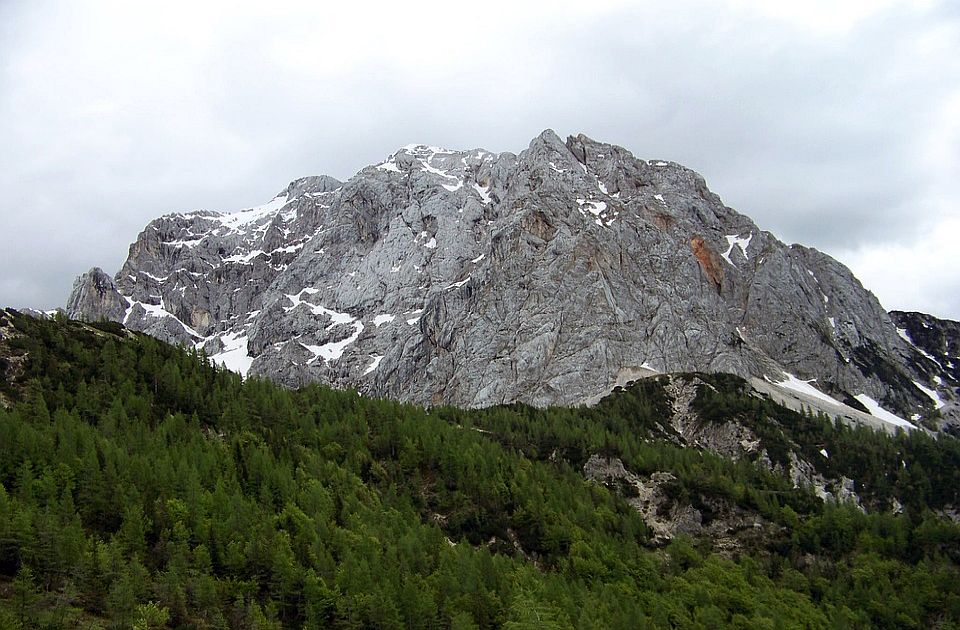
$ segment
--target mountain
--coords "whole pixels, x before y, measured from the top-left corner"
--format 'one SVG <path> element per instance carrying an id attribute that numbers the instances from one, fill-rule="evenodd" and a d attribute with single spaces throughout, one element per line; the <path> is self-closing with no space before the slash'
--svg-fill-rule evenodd
<path id="1" fill-rule="evenodd" d="M 960 422 L 954 376 L 898 332 L 892 318 L 844 265 L 815 249 L 783 243 L 723 203 L 698 174 L 673 162 L 639 160 L 623 148 L 576 135 L 564 142 L 548 129 L 518 155 L 410 145 L 343 182 L 324 176 L 297 179 L 265 205 L 230 214 L 205 211 L 168 215 L 152 221 L 130 247 L 128 259 L 113 279 L 97 268 L 78 278 L 66 309 L 71 318 L 114 320 L 168 341 L 199 347 L 231 369 L 293 386 L 316 382 L 416 403 L 477 407 L 518 401 L 540 406 L 594 402 L 618 385 L 655 372 L 702 371 L 736 373 L 793 405 L 814 407 L 850 420 L 890 428 Z"/>
<path id="2" fill-rule="evenodd" d="M 311 385 L 292 390 L 215 367 L 193 348 L 189 352 L 115 323 L 32 317 L 2 308 L 0 319 L 0 628 L 766 628 L 955 628 L 960 619 L 960 439 L 913 430 L 892 435 L 790 410 L 756 395 L 742 378 L 715 373 L 657 375 L 613 392 L 594 406 L 535 408 L 520 404 L 477 409 L 422 407 Z"/>
<path id="3" fill-rule="evenodd" d="M 914 312 L 891 311 L 891 316 L 899 334 L 919 351 L 928 360 L 921 363 L 918 367 L 925 370 L 932 382 L 938 385 L 960 383 L 960 322 L 941 319 L 922 313 Z M 936 400 L 937 394 L 927 392 Z"/>

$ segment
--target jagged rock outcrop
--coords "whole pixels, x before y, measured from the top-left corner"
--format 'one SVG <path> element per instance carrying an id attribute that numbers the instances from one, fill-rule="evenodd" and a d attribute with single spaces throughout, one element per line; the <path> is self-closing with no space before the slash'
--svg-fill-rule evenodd
<path id="1" fill-rule="evenodd" d="M 118 289 L 113 279 L 98 267 L 94 267 L 85 274 L 77 278 L 66 306 L 67 313 L 75 317 L 80 316 L 89 319 L 119 321 L 124 318 L 128 304 Z"/>
<path id="2" fill-rule="evenodd" d="M 742 540 L 761 538 L 763 533 L 777 528 L 770 522 L 731 503 L 717 498 L 700 497 L 700 501 L 709 509 L 709 517 L 688 502 L 677 500 L 672 495 L 677 493 L 671 490 L 678 484 L 677 478 L 669 472 L 655 472 L 643 478 L 626 469 L 620 458 L 605 458 L 595 454 L 590 457 L 583 467 L 584 478 L 604 485 L 621 495 L 641 516 L 652 534 L 651 543 L 663 545 L 679 535 L 698 536 L 711 540 L 716 551 L 723 553 L 735 552 L 740 549 Z"/>
<path id="3" fill-rule="evenodd" d="M 760 440 L 748 429 L 734 420 L 721 423 L 704 421 L 695 411 L 692 406 L 699 387 L 714 388 L 696 377 L 676 376 L 668 376 L 664 388 L 670 399 L 671 412 L 669 426 L 670 432 L 662 428 L 666 437 L 683 446 L 706 449 L 735 461 L 745 456 L 754 456 L 760 453 Z"/>
<path id="4" fill-rule="evenodd" d="M 97 270 L 80 278 L 67 306 L 70 317 L 113 319 L 168 340 L 199 346 L 234 370 L 265 376 L 290 386 L 314 381 L 419 403 L 481 406 L 520 400 L 537 405 L 581 403 L 608 392 L 624 374 L 687 370 L 724 371 L 788 384 L 798 383 L 846 402 L 866 399 L 891 412 L 918 420 L 934 414 L 934 403 L 913 381 L 952 401 L 955 394 L 915 367 L 920 352 L 898 334 L 890 317 L 844 266 L 817 250 L 784 244 L 721 202 L 698 174 L 672 162 L 639 160 L 622 148 L 575 135 L 564 142 L 548 129 L 518 155 L 410 145 L 342 183 L 326 176 L 295 180 L 267 205 L 232 214 L 205 212 L 168 215 L 151 222 L 139 236 L 112 284 Z"/>
<path id="5" fill-rule="evenodd" d="M 960 385 L 960 322 L 936 318 L 930 315 L 914 312 L 891 311 L 890 315 L 902 337 L 917 349 L 922 357 L 915 357 L 914 366 L 915 371 L 926 376 L 927 381 L 941 388 L 947 388 L 955 393 Z M 928 392 L 936 403 L 955 408 L 958 400 L 941 400 L 939 394 L 933 395 Z"/>
<path id="6" fill-rule="evenodd" d="M 744 459 L 754 462 L 762 467 L 784 475 L 797 487 L 808 487 L 824 501 L 850 502 L 863 509 L 860 498 L 855 491 L 855 481 L 846 477 L 829 478 L 817 471 L 817 466 L 796 454 L 801 450 L 799 444 L 791 443 L 786 461 L 773 463 L 761 438 L 742 422 L 743 418 L 732 415 L 719 422 L 703 418 L 695 409 L 693 404 L 701 388 L 717 389 L 694 375 L 682 374 L 659 377 L 669 402 L 670 416 L 666 426 L 658 424 L 660 436 L 681 446 L 709 451 L 733 461 Z M 749 390 L 752 396 L 766 397 L 767 393 L 752 386 Z M 829 458 L 829 453 L 822 449 L 817 456 L 825 460 Z M 861 424 L 868 423 L 861 418 L 849 418 L 852 422 Z"/>

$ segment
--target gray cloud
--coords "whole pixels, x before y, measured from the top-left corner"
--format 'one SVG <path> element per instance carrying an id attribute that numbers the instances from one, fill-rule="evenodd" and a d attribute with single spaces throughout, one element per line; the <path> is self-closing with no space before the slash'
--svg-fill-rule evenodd
<path id="1" fill-rule="evenodd" d="M 198 208 L 237 209 L 267 200 L 294 177 L 326 172 L 342 179 L 409 142 L 518 151 L 545 126 L 620 144 L 642 157 L 672 159 L 699 171 L 727 202 L 785 240 L 816 246 L 850 264 L 888 307 L 911 307 L 960 318 L 960 298 L 932 297 L 935 287 L 958 286 L 960 274 L 899 278 L 875 272 L 884 251 L 927 251 L 929 262 L 953 255 L 949 246 L 929 257 L 930 234 L 958 215 L 949 195 L 960 161 L 951 144 L 953 102 L 960 103 L 960 16 L 950 4 L 875 3 L 882 8 L 837 12 L 830 3 L 813 3 L 807 14 L 774 15 L 757 2 L 688 2 L 675 3 L 603 3 L 591 9 L 539 3 L 456 12 L 442 3 L 360 10 L 293 3 L 268 12 L 241 11 L 232 5 L 195 7 L 174 2 L 155 12 L 118 5 L 0 2 L 0 220 L 4 270 L 0 280 L 0 303 L 49 308 L 63 303 L 74 276 L 95 264 L 116 271 L 130 242 L 149 220 L 163 213 Z"/>

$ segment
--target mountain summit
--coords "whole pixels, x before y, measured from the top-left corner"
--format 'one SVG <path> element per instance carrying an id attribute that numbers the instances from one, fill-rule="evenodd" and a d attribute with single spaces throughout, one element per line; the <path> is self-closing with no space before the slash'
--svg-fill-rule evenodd
<path id="1" fill-rule="evenodd" d="M 228 368 L 293 386 L 315 381 L 412 402 L 476 407 L 518 401 L 539 405 L 590 403 L 624 382 L 655 372 L 693 371 L 728 372 L 751 378 L 756 388 L 804 406 L 889 428 L 959 422 L 956 373 L 915 345 L 844 265 L 815 249 L 783 243 L 723 203 L 698 174 L 673 162 L 637 159 L 625 149 L 577 135 L 565 141 L 547 129 L 518 155 L 410 145 L 342 182 L 325 176 L 297 179 L 265 205 L 231 214 L 200 212 L 167 215 L 151 222 L 130 247 L 128 259 L 113 280 L 97 268 L 78 278 L 67 306 L 70 317 L 115 320 L 168 341 L 199 347 Z"/>

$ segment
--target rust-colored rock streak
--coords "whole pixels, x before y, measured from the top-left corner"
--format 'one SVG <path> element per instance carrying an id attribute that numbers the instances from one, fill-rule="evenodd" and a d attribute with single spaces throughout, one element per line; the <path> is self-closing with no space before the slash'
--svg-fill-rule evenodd
<path id="1" fill-rule="evenodd" d="M 700 236 L 696 236 L 691 239 L 690 244 L 691 248 L 699 263 L 702 270 L 715 286 L 718 294 L 721 292 L 724 276 L 721 259 L 717 253 L 711 249 Z"/>

